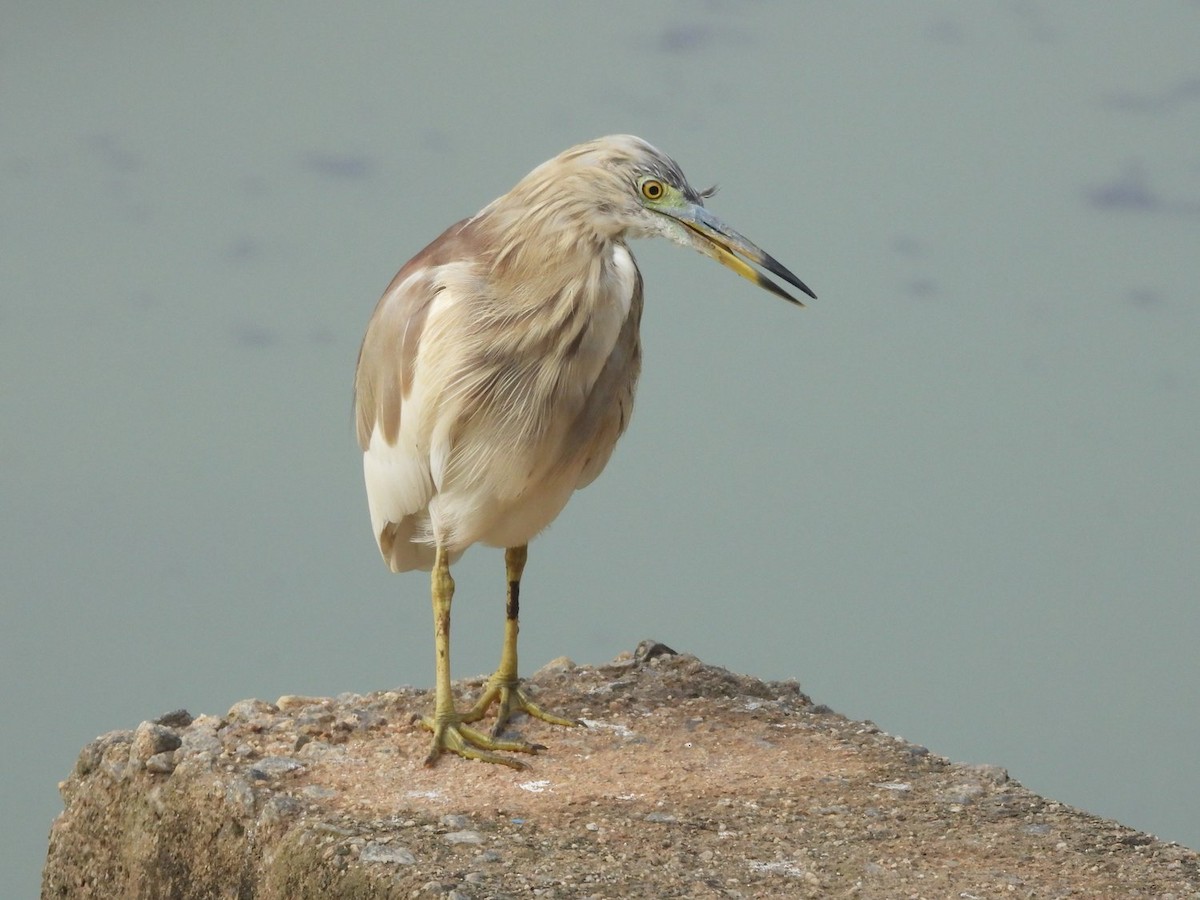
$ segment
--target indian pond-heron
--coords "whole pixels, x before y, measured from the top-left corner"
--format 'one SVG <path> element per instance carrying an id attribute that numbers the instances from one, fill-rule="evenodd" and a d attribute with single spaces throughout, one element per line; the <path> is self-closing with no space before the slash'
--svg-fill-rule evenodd
<path id="1" fill-rule="evenodd" d="M 578 723 L 540 710 L 521 689 L 517 667 L 519 588 L 529 541 L 550 524 L 574 492 L 599 476 L 629 421 L 641 360 L 639 328 L 643 300 L 642 279 L 626 241 L 659 235 L 711 257 L 768 291 L 799 305 L 800 301 L 750 264 L 754 264 L 815 299 L 815 295 L 789 270 L 703 207 L 709 193 L 692 188 L 674 161 L 637 137 L 622 134 L 580 144 L 543 163 L 475 215 L 450 227 L 402 267 L 378 302 L 361 346 L 355 379 L 356 420 L 373 533 L 391 570 L 431 569 L 436 661 L 436 692 L 434 713 L 421 721 L 434 733 L 427 765 L 447 750 L 472 759 L 523 767 L 505 752 L 535 753 L 540 745 L 499 738 L 516 710 L 562 726 Z M 475 705 L 461 714 L 452 703 L 449 653 L 450 612 L 454 586 L 449 565 L 476 542 L 504 548 L 507 577 L 506 621 L 501 662 Z M 494 702 L 499 706 L 491 737 L 468 725 L 482 718 Z"/>

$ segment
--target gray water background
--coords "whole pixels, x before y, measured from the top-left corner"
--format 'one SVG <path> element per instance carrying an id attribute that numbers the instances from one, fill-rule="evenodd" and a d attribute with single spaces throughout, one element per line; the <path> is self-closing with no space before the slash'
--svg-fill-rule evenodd
<path id="1" fill-rule="evenodd" d="M 560 653 L 595 664 L 651 635 L 717 664 L 769 678 L 797 678 L 814 698 L 959 760 L 1000 764 L 1036 791 L 1200 847 L 1200 603 L 1200 326 L 1200 3 L 1066 2 L 476 4 L 8 3 L 0 33 L 0 717 L 4 756 L 0 896 L 33 895 L 61 780 L 87 740 L 179 707 L 220 714 L 238 700 L 431 684 L 432 657 L 426 577 L 388 575 L 370 536 L 350 413 L 350 381 L 361 333 L 380 291 L 411 253 L 567 145 L 609 132 L 637 132 L 676 157 L 696 184 L 722 183 L 711 207 L 794 269 L 821 297 L 799 312 L 698 256 L 661 242 L 634 245 L 646 280 L 645 371 L 633 424 L 608 469 L 532 547 L 523 604 L 522 661 L 527 672 Z M 455 674 L 485 673 L 496 663 L 502 627 L 502 556 L 477 548 L 456 569 Z"/>

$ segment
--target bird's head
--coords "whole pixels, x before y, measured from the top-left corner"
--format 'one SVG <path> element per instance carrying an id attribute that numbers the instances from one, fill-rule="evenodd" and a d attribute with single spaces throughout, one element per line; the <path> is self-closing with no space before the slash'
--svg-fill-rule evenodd
<path id="1" fill-rule="evenodd" d="M 715 190 L 699 191 L 691 186 L 676 162 L 639 137 L 615 134 L 572 147 L 531 172 L 513 192 L 524 187 L 526 204 L 535 199 L 556 211 L 559 228 L 586 228 L 610 238 L 662 236 L 711 257 L 757 285 L 800 306 L 802 302 L 753 266 L 761 267 L 811 297 L 817 296 L 791 271 L 704 207 L 704 202 Z"/>

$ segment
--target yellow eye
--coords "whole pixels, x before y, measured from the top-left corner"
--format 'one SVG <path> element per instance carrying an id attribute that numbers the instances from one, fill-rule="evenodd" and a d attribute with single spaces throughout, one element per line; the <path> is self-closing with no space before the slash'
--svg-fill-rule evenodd
<path id="1" fill-rule="evenodd" d="M 657 201 L 663 198 L 665 191 L 665 187 L 662 182 L 655 179 L 645 179 L 641 185 L 641 192 L 644 198 L 651 201 Z"/>

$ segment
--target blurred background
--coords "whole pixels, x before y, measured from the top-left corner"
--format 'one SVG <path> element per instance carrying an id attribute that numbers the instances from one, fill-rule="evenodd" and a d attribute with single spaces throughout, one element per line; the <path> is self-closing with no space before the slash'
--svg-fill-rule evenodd
<path id="1" fill-rule="evenodd" d="M 366 691 L 433 682 L 427 577 L 389 575 L 371 537 L 351 416 L 351 378 L 361 335 L 379 294 L 408 256 L 566 146 L 610 132 L 636 132 L 675 157 L 696 185 L 722 184 L 710 207 L 794 270 L 821 298 L 798 311 L 696 255 L 660 241 L 633 245 L 646 280 L 645 369 L 632 426 L 605 474 L 532 547 L 523 596 L 522 667 L 528 673 L 559 654 L 597 664 L 651 636 L 736 671 L 799 682 L 817 700 L 960 761 L 1000 764 L 1033 790 L 1191 846 L 1200 846 L 1200 578 L 1200 3 L 978 2 L 484 4 L 8 3 L 0 43 L 0 708 L 4 759 L 0 895 L 34 894 L 62 779 L 91 738 L 177 708 L 220 714 L 240 698 Z M 501 553 L 477 547 L 456 568 L 455 675 L 490 672 L 499 654 L 503 609 Z"/>

